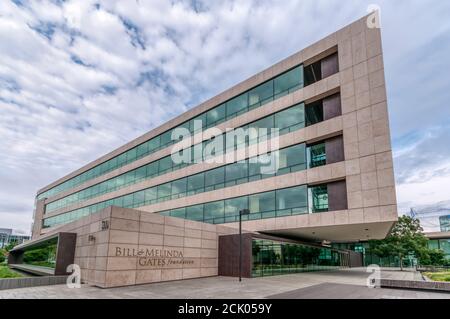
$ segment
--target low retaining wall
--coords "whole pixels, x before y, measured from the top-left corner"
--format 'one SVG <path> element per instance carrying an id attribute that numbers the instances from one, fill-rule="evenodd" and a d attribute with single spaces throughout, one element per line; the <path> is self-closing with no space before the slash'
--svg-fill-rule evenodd
<path id="1" fill-rule="evenodd" d="M 423 281 L 417 281 L 401 280 L 381 279 L 380 282 L 381 287 L 386 288 L 396 288 L 409 289 L 424 290 L 441 291 L 450 292 L 450 282 L 445 282 Z"/>
<path id="2" fill-rule="evenodd" d="M 54 269 L 53 269 L 46 267 L 36 266 L 25 264 L 9 264 L 10 269 L 16 269 L 21 271 L 24 272 L 39 276 L 54 276 Z"/>
<path id="3" fill-rule="evenodd" d="M 12 278 L 0 279 L 0 290 L 9 289 L 23 288 L 28 287 L 42 286 L 51 285 L 65 284 L 67 280 L 68 276 L 42 276 L 38 277 L 32 277 L 16 278 Z"/>

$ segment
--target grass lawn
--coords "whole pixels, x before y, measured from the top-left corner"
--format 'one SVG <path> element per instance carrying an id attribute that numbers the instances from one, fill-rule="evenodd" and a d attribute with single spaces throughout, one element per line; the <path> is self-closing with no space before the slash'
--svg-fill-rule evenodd
<path id="1" fill-rule="evenodd" d="M 435 281 L 450 282 L 450 272 L 439 272 L 431 273 L 433 272 L 428 272 L 424 274 L 426 276 L 432 280 Z"/>
<path id="2" fill-rule="evenodd" d="M 5 265 L 0 265 L 0 279 L 3 278 L 14 278 L 23 277 L 23 275 L 10 269 Z"/>

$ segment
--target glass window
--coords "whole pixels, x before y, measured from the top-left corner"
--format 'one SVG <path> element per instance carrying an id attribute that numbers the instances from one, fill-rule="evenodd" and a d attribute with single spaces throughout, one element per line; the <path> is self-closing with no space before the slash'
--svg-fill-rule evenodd
<path id="1" fill-rule="evenodd" d="M 184 208 L 177 208 L 179 209 L 174 209 L 170 211 L 170 216 L 180 218 L 186 218 L 186 209 Z"/>
<path id="2" fill-rule="evenodd" d="M 450 216 L 440 216 L 439 218 L 440 228 L 441 232 L 449 232 L 450 230 Z"/>
<path id="3" fill-rule="evenodd" d="M 203 221 L 204 218 L 203 213 L 203 204 L 198 205 L 192 206 L 186 208 L 186 218 L 191 220 L 202 221 Z"/>
<path id="4" fill-rule="evenodd" d="M 206 113 L 207 126 L 209 127 L 213 125 L 215 125 L 221 122 L 225 119 L 226 114 L 226 106 L 227 105 L 223 104 L 211 110 Z"/>
<path id="5" fill-rule="evenodd" d="M 279 151 L 279 169 L 294 167 L 298 168 L 295 170 L 306 169 L 306 158 L 305 143 L 286 148 Z"/>
<path id="6" fill-rule="evenodd" d="M 109 171 L 115 169 L 118 165 L 118 159 L 119 158 L 115 157 L 111 159 L 107 162 L 108 166 L 107 171 Z"/>
<path id="7" fill-rule="evenodd" d="M 132 207 L 133 203 L 133 194 L 128 194 L 130 195 L 123 196 L 123 207 Z"/>
<path id="8" fill-rule="evenodd" d="M 110 181 L 106 181 L 104 182 L 99 184 L 99 193 L 102 194 L 103 194 L 109 191 L 107 187 L 109 182 Z M 76 192 L 73 196 L 73 200 L 76 201 L 77 199 L 78 194 Z"/>
<path id="9" fill-rule="evenodd" d="M 215 186 L 216 185 L 220 185 L 224 183 L 225 175 L 225 169 L 223 166 L 209 171 L 205 174 L 205 187 Z"/>
<path id="10" fill-rule="evenodd" d="M 183 179 L 176 180 L 172 182 L 172 198 L 177 198 L 181 196 L 179 195 L 184 195 L 186 192 L 187 182 L 186 184 L 187 180 L 186 178 L 181 178 Z"/>
<path id="11" fill-rule="evenodd" d="M 191 151 L 191 159 L 193 163 L 201 163 L 203 160 L 203 151 L 205 144 L 206 146 L 206 141 L 204 141 L 203 140 L 202 145 L 198 144 L 194 145 L 188 149 L 184 150 L 187 152 Z M 203 146 L 203 150 L 202 148 Z"/>
<path id="12" fill-rule="evenodd" d="M 114 198 L 113 201 L 113 206 L 121 207 L 125 207 L 123 205 L 123 198 L 122 196 L 120 197 Z"/>
<path id="13" fill-rule="evenodd" d="M 226 178 L 226 182 L 228 182 L 235 181 L 240 179 L 245 178 L 248 176 L 248 170 L 247 161 L 240 161 L 226 166 L 225 165 L 226 170 L 225 174 Z"/>
<path id="14" fill-rule="evenodd" d="M 124 153 L 120 154 L 117 158 L 118 166 L 120 166 L 124 165 L 124 164 L 126 161 L 126 153 Z"/>
<path id="15" fill-rule="evenodd" d="M 145 201 L 148 202 L 154 202 L 157 198 L 157 187 L 151 187 L 153 188 L 146 189 L 145 192 Z"/>
<path id="16" fill-rule="evenodd" d="M 137 181 L 139 181 L 146 178 L 146 168 L 147 170 L 146 166 L 143 166 L 141 167 L 136 170 L 135 177 Z"/>
<path id="17" fill-rule="evenodd" d="M 291 131 L 299 129 L 304 127 L 304 104 L 302 103 L 300 104 L 275 114 L 275 127 L 280 130 L 280 134 L 284 134 Z"/>
<path id="18" fill-rule="evenodd" d="M 200 173 L 192 176 L 189 176 L 187 179 L 187 185 L 188 193 L 190 194 L 194 194 L 204 190 L 204 173 Z"/>
<path id="19" fill-rule="evenodd" d="M 254 122 L 250 124 L 249 125 L 250 128 L 253 128 L 257 130 L 257 132 L 252 131 L 254 130 L 249 130 L 249 136 L 250 144 L 258 143 L 267 140 L 271 133 L 271 128 L 275 128 L 274 123 L 274 116 L 272 115 L 267 117 L 266 117 Z"/>
<path id="20" fill-rule="evenodd" d="M 279 210 L 295 208 L 307 207 L 307 197 L 306 186 L 301 186 L 297 187 L 279 190 L 276 191 L 277 204 L 276 208 Z"/>
<path id="21" fill-rule="evenodd" d="M 234 98 L 226 103 L 226 109 L 227 117 L 229 117 L 238 113 L 242 111 L 247 108 L 248 103 L 247 98 L 248 94 L 244 93 Z"/>
<path id="22" fill-rule="evenodd" d="M 114 190 L 115 189 L 117 180 L 114 178 L 107 181 L 107 190 L 110 191 Z"/>
<path id="23" fill-rule="evenodd" d="M 323 113 L 323 107 L 322 100 L 320 100 L 306 105 L 305 108 L 305 112 L 306 126 L 314 125 L 315 124 L 323 121 L 324 118 Z"/>
<path id="24" fill-rule="evenodd" d="M 275 98 L 288 94 L 289 92 L 302 86 L 303 86 L 303 66 L 300 66 L 293 69 L 274 79 L 274 90 Z"/>
<path id="25" fill-rule="evenodd" d="M 224 201 L 218 201 L 216 202 L 208 203 L 204 204 L 204 215 L 205 221 L 210 222 L 214 221 L 214 219 L 223 219 L 224 215 Z"/>
<path id="26" fill-rule="evenodd" d="M 193 133 L 195 133 L 206 127 L 206 113 L 204 113 L 189 121 L 189 130 Z"/>
<path id="27" fill-rule="evenodd" d="M 257 158 L 252 158 L 247 162 L 249 162 L 248 167 L 249 165 L 249 181 L 252 181 L 260 179 L 262 172 L 262 167 L 267 166 L 269 165 L 264 161 L 262 156 L 258 156 Z M 269 156 L 269 154 L 266 155 Z"/>
<path id="28" fill-rule="evenodd" d="M 168 183 L 157 186 L 158 192 L 158 200 L 162 199 L 166 199 L 171 196 L 171 184 L 170 182 Z"/>
<path id="29" fill-rule="evenodd" d="M 248 203 L 247 196 L 236 198 L 225 200 L 225 215 L 226 217 L 233 216 L 238 216 L 240 210 L 249 208 L 248 207 Z"/>
<path id="30" fill-rule="evenodd" d="M 237 128 L 233 130 L 228 131 L 225 135 L 226 142 L 225 143 L 225 149 L 228 151 L 246 146 L 247 138 L 247 128 L 243 127 L 245 128 Z"/>
<path id="31" fill-rule="evenodd" d="M 145 195 L 144 191 L 140 191 L 135 193 L 134 192 L 133 200 L 133 204 L 139 206 L 144 204 L 145 200 Z"/>
<path id="32" fill-rule="evenodd" d="M 439 249 L 439 241 L 437 240 L 429 240 L 428 243 L 428 248 L 431 249 L 437 249 L 435 250 Z"/>
<path id="33" fill-rule="evenodd" d="M 255 213 L 262 212 L 271 211 L 275 210 L 275 191 L 271 191 L 273 192 L 268 192 L 249 196 L 249 205 L 250 213 Z"/>
<path id="34" fill-rule="evenodd" d="M 125 184 L 127 185 L 133 182 L 134 182 L 135 178 L 135 173 L 134 171 L 130 171 L 125 174 Z"/>
<path id="35" fill-rule="evenodd" d="M 308 168 L 312 168 L 324 165 L 326 164 L 326 150 L 325 143 L 321 143 L 309 146 L 308 147 L 307 155 L 308 157 Z"/>
<path id="36" fill-rule="evenodd" d="M 147 173 L 146 171 L 147 177 L 152 177 L 157 175 L 158 173 L 158 167 L 159 163 L 160 162 L 156 161 L 151 163 L 150 164 L 146 165 L 147 169 Z"/>
<path id="37" fill-rule="evenodd" d="M 140 158 L 147 154 L 148 150 L 148 142 L 146 142 L 142 144 L 137 147 L 137 157 Z"/>
<path id="38" fill-rule="evenodd" d="M 172 130 L 170 130 L 164 133 L 160 136 L 161 142 L 161 146 L 167 146 L 167 145 L 172 143 L 172 139 L 171 136 Z"/>
<path id="39" fill-rule="evenodd" d="M 319 186 L 314 186 L 309 188 L 309 194 L 311 206 L 310 209 L 312 213 L 317 213 L 324 212 L 328 211 L 328 198 L 327 185 L 317 185 Z"/>
<path id="40" fill-rule="evenodd" d="M 443 240 L 439 240 L 439 245 L 440 249 L 444 251 L 444 253 L 450 257 L 450 239 L 441 239 Z"/>
<path id="41" fill-rule="evenodd" d="M 148 146 L 149 152 L 151 152 L 159 148 L 160 146 L 160 136 L 158 136 L 153 138 L 149 141 L 148 142 Z"/>
<path id="42" fill-rule="evenodd" d="M 317 61 L 305 67 L 304 68 L 304 72 L 305 84 L 306 86 L 314 83 L 322 79 L 321 61 Z"/>
<path id="43" fill-rule="evenodd" d="M 173 164 L 173 162 L 171 156 L 167 156 L 159 160 L 159 173 L 162 173 L 167 171 L 171 169 Z"/>
<path id="44" fill-rule="evenodd" d="M 136 160 L 137 153 L 136 148 L 134 148 L 130 149 L 130 150 L 126 152 L 127 156 L 127 163 L 129 163 L 135 160 Z"/>
<path id="45" fill-rule="evenodd" d="M 116 186 L 119 188 L 123 186 L 125 183 L 125 175 L 123 174 L 121 176 L 120 174 L 117 178 L 116 176 L 117 183 L 116 181 Z"/>
<path id="46" fill-rule="evenodd" d="M 257 105 L 262 105 L 268 102 L 273 100 L 274 91 L 273 84 L 274 86 L 273 80 L 267 82 L 262 84 L 255 88 L 249 91 L 249 104 L 250 106 Z"/>

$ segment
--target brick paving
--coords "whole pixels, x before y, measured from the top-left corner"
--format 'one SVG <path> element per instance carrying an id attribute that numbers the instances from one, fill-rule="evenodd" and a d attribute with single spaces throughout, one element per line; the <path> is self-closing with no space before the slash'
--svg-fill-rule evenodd
<path id="1" fill-rule="evenodd" d="M 235 299 L 240 298 L 275 298 L 281 296 L 292 298 L 341 298 L 346 295 L 341 291 L 350 291 L 347 295 L 353 298 L 450 298 L 450 294 L 421 292 L 394 289 L 370 289 L 366 287 L 366 279 L 369 274 L 363 268 L 335 271 L 304 273 L 260 278 L 244 279 L 240 284 L 236 278 L 224 277 L 214 277 L 122 287 L 117 288 L 103 289 L 83 284 L 80 289 L 69 289 L 66 285 L 45 286 L 6 290 L 0 291 L 0 298 L 76 299 L 119 298 L 166 298 L 185 299 L 194 298 L 198 299 L 219 298 Z M 382 277 L 393 279 L 417 279 L 420 274 L 412 271 L 403 272 L 392 270 L 382 270 Z"/>

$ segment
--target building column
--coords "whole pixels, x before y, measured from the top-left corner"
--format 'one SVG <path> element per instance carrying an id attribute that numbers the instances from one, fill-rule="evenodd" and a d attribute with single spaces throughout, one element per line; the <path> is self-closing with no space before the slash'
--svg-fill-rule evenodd
<path id="1" fill-rule="evenodd" d="M 32 230 L 32 235 L 31 239 L 35 239 L 40 236 L 42 228 L 43 219 L 45 204 L 45 199 L 40 199 L 42 200 L 37 200 L 36 205 Z"/>

